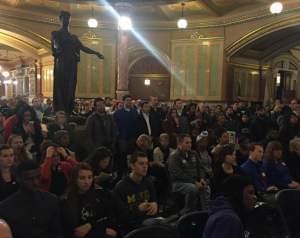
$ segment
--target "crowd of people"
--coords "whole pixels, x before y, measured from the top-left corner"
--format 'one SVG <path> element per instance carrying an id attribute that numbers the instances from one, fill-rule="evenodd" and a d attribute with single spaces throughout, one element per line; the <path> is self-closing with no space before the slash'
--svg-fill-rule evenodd
<path id="1" fill-rule="evenodd" d="M 117 101 L 110 98 L 95 98 L 92 104 L 84 105 L 74 101 L 74 110 L 69 114 L 63 111 L 53 111 L 51 99 L 34 98 L 30 104 L 23 97 L 0 101 L 0 219 L 5 220 L 0 224 L 8 224 L 14 237 L 73 238 L 120 237 L 150 221 L 154 217 L 174 215 L 178 218 L 188 213 L 199 210 L 207 210 L 211 213 L 204 232 L 204 238 L 237 237 L 244 237 L 246 232 L 244 221 L 245 215 L 257 201 L 272 202 L 273 195 L 280 190 L 287 188 L 300 189 L 300 114 L 298 102 L 295 98 L 288 104 L 284 105 L 277 101 L 272 105 L 264 106 L 260 103 L 249 105 L 242 101 L 228 104 L 209 104 L 183 101 L 179 98 L 170 103 L 160 103 L 157 97 L 152 97 L 148 100 L 135 100 L 129 95 L 125 95 L 122 101 Z"/>

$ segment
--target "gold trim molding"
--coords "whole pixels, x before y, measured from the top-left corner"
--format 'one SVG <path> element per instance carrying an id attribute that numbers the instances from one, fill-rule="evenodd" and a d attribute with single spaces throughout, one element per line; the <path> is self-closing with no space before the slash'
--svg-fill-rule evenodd
<path id="1" fill-rule="evenodd" d="M 238 63 L 230 62 L 230 65 L 237 67 L 245 68 L 249 69 L 258 70 L 260 69 L 260 65 L 253 64 L 249 64 L 245 63 L 246 64 L 240 63 Z M 270 66 L 264 65 L 263 67 L 262 65 L 262 70 L 269 70 L 270 68 Z"/>
<path id="2" fill-rule="evenodd" d="M 226 48 L 225 51 L 227 57 L 230 57 L 249 44 L 260 38 L 276 31 L 281 30 L 286 28 L 300 25 L 300 15 L 295 15 L 297 16 L 292 16 L 285 19 L 283 19 L 279 21 L 275 21 L 271 23 L 261 27 L 251 32 L 250 32 L 243 37 Z"/>
<path id="3" fill-rule="evenodd" d="M 170 78 L 170 75 L 166 74 L 131 74 L 129 75 L 130 77 L 141 78 L 157 79 L 167 78 Z"/>

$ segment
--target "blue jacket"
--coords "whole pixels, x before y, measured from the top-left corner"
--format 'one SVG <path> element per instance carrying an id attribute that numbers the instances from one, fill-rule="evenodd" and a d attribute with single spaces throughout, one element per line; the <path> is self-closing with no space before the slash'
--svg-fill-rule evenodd
<path id="1" fill-rule="evenodd" d="M 268 180 L 268 184 L 269 186 L 274 185 L 278 187 L 280 189 L 288 188 L 288 183 L 289 185 L 292 181 L 292 178 L 289 172 L 289 170 L 286 164 L 283 162 L 278 163 L 266 161 L 266 162 L 263 163 L 263 167 L 266 173 L 267 178 Z"/>
<path id="2" fill-rule="evenodd" d="M 138 115 L 135 109 L 131 109 L 128 111 L 127 111 L 123 108 L 118 110 L 113 114 L 113 115 L 119 134 L 119 139 L 124 140 L 130 140 L 135 139 L 137 132 L 137 126 L 136 124 Z"/>
<path id="3" fill-rule="evenodd" d="M 210 214 L 204 230 L 202 238 L 243 238 L 245 237 L 242 223 L 240 219 L 227 199 L 222 196 L 220 196 L 211 202 L 210 207 Z"/>
<path id="4" fill-rule="evenodd" d="M 242 172 L 251 179 L 253 184 L 254 184 L 255 188 L 258 192 L 265 192 L 267 187 L 267 178 L 264 170 L 263 169 L 262 164 L 258 162 L 258 163 L 253 162 L 252 160 L 248 159 L 247 161 L 243 163 L 240 167 Z"/>

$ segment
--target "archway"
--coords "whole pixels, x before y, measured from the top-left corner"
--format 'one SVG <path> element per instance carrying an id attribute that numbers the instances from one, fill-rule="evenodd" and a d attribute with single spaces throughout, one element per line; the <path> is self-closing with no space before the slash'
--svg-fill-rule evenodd
<path id="1" fill-rule="evenodd" d="M 17 95 L 25 95 L 31 97 L 40 92 L 40 88 L 42 76 L 39 70 L 37 70 L 37 63 L 39 63 L 43 57 L 50 55 L 50 41 L 33 32 L 25 31 L 17 26 L 1 22 L 0 23 L 0 64 L 4 71 L 9 71 L 10 75 L 5 79 L 1 74 L 2 85 L 6 89 L 2 90 L 1 96 L 7 96 L 9 97 Z M 24 82 L 27 82 L 26 87 L 24 87 Z"/>
<path id="2" fill-rule="evenodd" d="M 266 103 L 271 100 L 280 99 L 283 101 L 287 101 L 294 97 L 300 97 L 300 80 L 298 72 L 300 69 L 300 55 L 295 54 L 294 49 L 300 47 L 300 26 L 299 22 L 295 22 L 295 19 L 300 20 L 300 17 L 294 17 L 293 21 L 287 20 L 279 23 L 276 29 L 274 23 L 264 27 L 245 37 L 228 48 L 226 52 L 230 58 L 230 62 L 233 66 L 233 75 L 235 88 L 239 88 L 243 95 L 245 100 L 259 101 L 264 100 Z"/>
<path id="3" fill-rule="evenodd" d="M 167 69 L 155 58 L 149 55 L 144 55 L 133 62 L 129 71 L 129 90 L 131 94 L 134 98 L 147 99 L 151 96 L 155 96 L 162 100 L 169 100 L 170 94 L 170 75 Z"/>
<path id="4" fill-rule="evenodd" d="M 300 26 L 300 17 L 298 14 L 284 19 L 280 19 L 280 21 L 275 21 L 271 23 L 258 28 L 242 37 L 238 40 L 227 47 L 226 46 L 225 52 L 227 57 L 229 58 L 233 56 L 241 50 L 249 45 L 265 36 L 267 36 L 272 33 L 274 32 L 278 32 L 282 30 L 295 27 Z"/>

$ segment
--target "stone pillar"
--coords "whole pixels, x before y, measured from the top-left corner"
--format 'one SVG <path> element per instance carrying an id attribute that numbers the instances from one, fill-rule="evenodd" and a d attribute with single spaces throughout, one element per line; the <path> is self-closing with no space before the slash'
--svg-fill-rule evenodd
<path id="1" fill-rule="evenodd" d="M 36 60 L 38 61 L 35 61 L 35 79 L 36 85 L 35 94 L 38 95 L 42 94 L 42 82 L 41 78 L 42 70 L 41 70 L 42 68 L 40 60 Z"/>
<path id="2" fill-rule="evenodd" d="M 117 56 L 117 86 L 116 93 L 117 99 L 122 99 L 123 96 L 129 93 L 128 88 L 128 53 L 129 31 L 124 31 L 118 28 Z M 130 16 L 130 12 L 132 5 L 128 3 L 124 2 L 120 3 L 118 3 L 115 5 L 119 15 L 123 15 Z"/>

